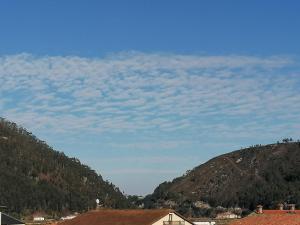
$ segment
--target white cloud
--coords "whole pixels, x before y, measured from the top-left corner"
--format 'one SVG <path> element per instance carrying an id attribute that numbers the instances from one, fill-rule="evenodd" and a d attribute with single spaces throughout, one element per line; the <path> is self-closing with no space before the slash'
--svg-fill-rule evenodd
<path id="1" fill-rule="evenodd" d="M 93 133 L 112 132 L 135 132 L 151 130 L 157 130 L 165 132 L 174 132 L 180 130 L 191 130 L 222 133 L 231 132 L 241 135 L 240 130 L 251 120 L 256 120 L 260 122 L 248 128 L 253 134 L 258 131 L 263 132 L 266 125 L 277 128 L 287 123 L 286 118 L 291 122 L 300 120 L 300 93 L 299 89 L 300 79 L 296 71 L 290 72 L 295 63 L 292 58 L 275 56 L 271 57 L 236 56 L 210 56 L 159 54 L 147 54 L 135 52 L 111 55 L 104 58 L 85 58 L 73 56 L 66 57 L 56 56 L 35 56 L 28 54 L 24 54 L 0 57 L 0 97 L 5 100 L 0 102 L 1 115 L 22 124 L 32 130 L 46 130 L 51 133 L 59 132 L 72 134 L 84 131 Z M 274 118 L 271 122 L 267 122 L 270 118 Z"/>

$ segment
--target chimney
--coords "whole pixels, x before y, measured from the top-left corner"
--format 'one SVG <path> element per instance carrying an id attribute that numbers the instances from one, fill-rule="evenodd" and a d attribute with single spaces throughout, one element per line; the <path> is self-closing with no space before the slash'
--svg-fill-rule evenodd
<path id="1" fill-rule="evenodd" d="M 278 209 L 281 210 L 283 210 L 284 206 L 282 203 L 279 203 L 278 205 Z"/>
<path id="2" fill-rule="evenodd" d="M 257 208 L 256 212 L 259 214 L 262 214 L 263 212 L 263 206 L 262 205 L 258 205 Z"/>
<path id="3" fill-rule="evenodd" d="M 290 212 L 291 211 L 295 211 L 295 204 L 290 204 L 288 205 L 289 207 Z"/>

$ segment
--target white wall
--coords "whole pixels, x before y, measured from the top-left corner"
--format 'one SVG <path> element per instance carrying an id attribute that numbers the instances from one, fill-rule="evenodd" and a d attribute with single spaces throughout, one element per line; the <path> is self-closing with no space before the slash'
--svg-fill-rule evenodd
<path id="1" fill-rule="evenodd" d="M 34 216 L 33 221 L 44 221 L 46 219 L 43 217 L 35 217 Z"/>
<path id="2" fill-rule="evenodd" d="M 172 214 L 172 221 L 185 221 L 185 225 L 193 225 L 193 224 L 185 220 L 174 213 L 169 213 Z M 163 225 L 164 220 L 165 221 L 168 221 L 169 219 L 169 214 L 168 214 L 156 222 L 151 225 Z"/>
<path id="3" fill-rule="evenodd" d="M 213 222 L 194 222 L 194 225 L 214 225 L 217 223 Z"/>

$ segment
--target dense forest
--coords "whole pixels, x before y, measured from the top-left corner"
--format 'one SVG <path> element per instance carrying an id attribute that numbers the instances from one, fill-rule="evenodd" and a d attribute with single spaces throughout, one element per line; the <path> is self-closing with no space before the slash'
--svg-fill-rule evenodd
<path id="1" fill-rule="evenodd" d="M 216 157 L 186 173 L 186 174 L 173 180 L 172 182 L 164 182 L 156 188 L 153 194 L 149 195 L 144 199 L 145 208 L 169 207 L 173 208 L 184 214 L 191 213 L 195 216 L 213 216 L 219 211 L 224 211 L 226 207 L 235 210 L 240 209 L 246 211 L 255 209 L 258 204 L 262 204 L 266 208 L 276 208 L 278 203 L 292 203 L 300 207 L 300 142 L 289 139 L 282 140 L 284 141 L 264 146 L 258 145 L 236 151 Z"/>
<path id="2" fill-rule="evenodd" d="M 125 208 L 130 206 L 125 196 L 121 193 L 119 189 L 109 182 L 103 180 L 101 176 L 87 166 L 80 163 L 79 159 L 67 157 L 64 153 L 54 150 L 44 142 L 40 140 L 23 128 L 2 118 L 1 117 L 0 123 L 0 204 L 3 210 L 21 215 L 28 215 L 37 211 L 42 211 L 46 212 L 50 215 L 58 215 L 61 213 L 70 211 L 79 212 L 95 208 L 96 204 L 95 200 L 98 198 L 102 207 Z"/>

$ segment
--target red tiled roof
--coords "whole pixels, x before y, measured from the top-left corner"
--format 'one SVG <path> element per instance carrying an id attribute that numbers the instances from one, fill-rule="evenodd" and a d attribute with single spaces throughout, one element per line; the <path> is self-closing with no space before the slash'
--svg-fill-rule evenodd
<path id="1" fill-rule="evenodd" d="M 292 210 L 294 211 L 286 210 L 263 210 L 263 214 L 285 214 L 289 213 L 294 214 L 300 214 L 300 210 Z"/>
<path id="2" fill-rule="evenodd" d="M 249 216 L 239 220 L 234 221 L 229 225 L 300 225 L 300 210 L 296 210 L 292 212 L 287 210 L 264 210 L 262 214 L 258 214 L 250 215 Z"/>
<path id="3" fill-rule="evenodd" d="M 87 213 L 81 215 L 71 220 L 60 223 L 60 225 L 150 225 L 157 221 L 168 214 L 173 211 L 165 209 L 157 210 L 111 210 L 107 209 L 105 210 L 91 211 Z"/>

